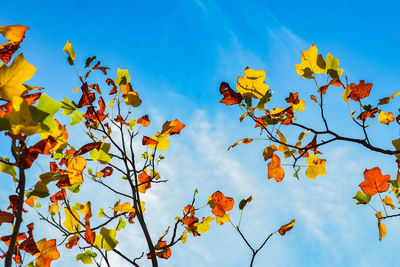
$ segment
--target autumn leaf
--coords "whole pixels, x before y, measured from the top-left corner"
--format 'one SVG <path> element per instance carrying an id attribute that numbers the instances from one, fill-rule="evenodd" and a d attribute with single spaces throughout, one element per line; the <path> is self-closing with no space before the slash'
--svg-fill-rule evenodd
<path id="1" fill-rule="evenodd" d="M 162 133 L 165 133 L 171 135 L 180 134 L 181 130 L 185 127 L 185 124 L 184 124 L 177 119 L 172 120 L 174 121 L 167 121 L 163 124 L 162 129 Z"/>
<path id="2" fill-rule="evenodd" d="M 269 86 L 264 83 L 266 76 L 266 71 L 264 70 L 254 70 L 250 68 L 246 67 L 244 71 L 244 77 L 238 77 L 237 83 L 236 86 L 237 91 L 243 96 L 247 94 L 255 98 L 261 99 L 259 98 L 261 98 L 267 93 Z"/>
<path id="3" fill-rule="evenodd" d="M 70 232 L 75 232 L 75 231 L 80 229 L 79 216 L 78 212 L 74 210 L 69 210 L 68 208 L 64 208 L 65 216 L 65 220 L 63 223 L 64 227 Z"/>
<path id="4" fill-rule="evenodd" d="M 338 79 L 332 79 L 329 83 L 325 85 L 320 87 L 318 91 L 323 94 L 326 94 L 326 92 L 329 87 L 329 86 L 333 85 L 334 86 L 343 86 L 341 87 L 345 88 L 342 82 L 337 78 Z"/>
<path id="5" fill-rule="evenodd" d="M 272 146 L 268 146 L 264 148 L 263 155 L 265 161 L 266 161 L 271 158 L 272 158 L 273 155 L 276 150 L 277 152 L 278 148 L 274 145 L 270 145 Z"/>
<path id="6" fill-rule="evenodd" d="M 145 172 L 141 172 L 138 176 L 139 185 L 138 186 L 138 191 L 142 193 L 145 193 L 147 189 L 151 188 L 151 183 L 152 177 L 150 176 Z"/>
<path id="7" fill-rule="evenodd" d="M 137 107 L 141 105 L 142 101 L 139 96 L 139 94 L 133 91 L 129 91 L 128 93 L 123 95 L 123 98 L 126 104 L 135 107 Z"/>
<path id="8" fill-rule="evenodd" d="M 292 219 L 290 223 L 283 225 L 279 228 L 278 232 L 282 235 L 284 235 L 294 227 L 295 223 L 295 219 Z"/>
<path id="9" fill-rule="evenodd" d="M 252 201 L 253 199 L 251 195 L 250 197 L 249 197 L 246 199 L 242 199 L 239 204 L 239 210 L 241 210 L 242 211 L 246 205 Z"/>
<path id="10" fill-rule="evenodd" d="M 2 223 L 13 223 L 14 217 L 15 216 L 11 213 L 3 211 L 0 211 L 0 227 Z"/>
<path id="11" fill-rule="evenodd" d="M 10 134 L 17 135 L 22 133 L 28 136 L 32 135 L 40 131 L 40 123 L 37 122 L 32 118 L 30 109 L 28 103 L 22 98 L 18 96 L 14 96 L 12 102 L 13 112 L 7 114 L 4 118 L 8 120 L 10 125 Z"/>
<path id="12" fill-rule="evenodd" d="M 219 90 L 220 92 L 224 97 L 218 102 L 226 104 L 228 106 L 241 103 L 243 99 L 242 95 L 241 94 L 236 92 L 230 87 L 228 83 L 224 82 L 221 82 Z"/>
<path id="13" fill-rule="evenodd" d="M 385 192 L 389 189 L 390 183 L 389 185 L 390 175 L 382 175 L 382 173 L 379 167 L 376 167 L 371 169 L 366 169 L 364 172 L 364 181 L 359 185 L 362 190 L 365 194 L 369 194 L 373 197 L 376 193 L 380 193 Z"/>
<path id="14" fill-rule="evenodd" d="M 316 176 L 322 175 L 326 175 L 327 173 L 325 168 L 325 164 L 326 160 L 322 159 L 319 159 L 317 155 L 315 154 L 309 155 L 307 162 L 308 168 L 307 168 L 305 173 L 308 178 L 315 180 L 316 178 Z"/>
<path id="15" fill-rule="evenodd" d="M 313 74 L 316 73 L 324 73 L 326 68 L 326 63 L 322 56 L 318 54 L 318 50 L 316 46 L 313 44 L 308 50 L 301 52 L 301 63 L 296 65 L 295 66 L 298 75 L 304 78 L 309 79 L 314 78 Z"/>
<path id="16" fill-rule="evenodd" d="M 222 217 L 224 216 L 226 212 L 232 210 L 234 203 L 234 202 L 233 198 L 223 196 L 225 195 L 219 191 L 217 191 L 213 193 L 209 199 L 208 203 L 212 209 L 212 213 L 217 216 Z"/>
<path id="17" fill-rule="evenodd" d="M 384 200 L 382 200 L 384 204 L 391 207 L 393 211 L 395 208 L 394 204 L 393 206 L 393 201 L 391 197 L 389 196 L 384 196 L 386 197 L 382 199 Z"/>
<path id="18" fill-rule="evenodd" d="M 394 121 L 395 119 L 392 113 L 390 112 L 386 112 L 386 113 L 382 111 L 381 111 L 378 116 L 378 118 L 380 122 L 380 123 L 388 125 L 389 123 Z"/>
<path id="19" fill-rule="evenodd" d="M 276 182 L 281 182 L 283 179 L 285 174 L 284 170 L 281 166 L 281 161 L 279 157 L 277 155 L 273 154 L 272 157 L 272 159 L 270 163 L 268 163 L 268 179 L 274 178 Z"/>
<path id="20" fill-rule="evenodd" d="M 166 150 L 169 146 L 169 140 L 167 139 L 169 135 L 170 134 L 161 133 L 157 132 L 154 137 L 148 137 L 144 136 L 142 142 L 143 145 L 149 145 L 147 146 L 151 149 L 163 150 L 162 151 Z"/>
<path id="21" fill-rule="evenodd" d="M 380 222 L 382 221 L 378 220 L 378 223 L 379 237 L 380 242 L 384 236 L 385 238 L 385 236 L 387 232 L 386 226 L 382 223 Z"/>
<path id="22" fill-rule="evenodd" d="M 172 252 L 170 248 L 171 247 L 166 247 L 167 243 L 166 241 L 163 241 L 160 239 L 155 246 L 155 250 L 156 256 L 162 258 L 167 259 L 171 256 Z M 150 253 L 146 256 L 151 258 L 151 257 Z"/>
<path id="23" fill-rule="evenodd" d="M 143 116 L 137 120 L 137 123 L 140 124 L 144 127 L 146 127 L 150 125 L 151 121 L 149 119 L 149 114 L 148 116 L 147 114 Z"/>
<path id="24" fill-rule="evenodd" d="M 115 239 L 116 237 L 116 230 L 110 230 L 104 227 L 102 227 L 99 234 L 97 234 L 95 239 L 94 246 L 95 246 L 100 249 L 104 249 L 108 251 L 112 251 L 119 242 Z"/>
<path id="25" fill-rule="evenodd" d="M 339 60 L 334 57 L 329 53 L 328 52 L 326 59 L 326 65 L 325 70 L 323 73 L 327 74 L 333 79 L 339 79 L 342 74 L 344 70 L 339 68 Z"/>
<path id="26" fill-rule="evenodd" d="M 73 65 L 74 63 L 74 61 L 76 57 L 76 55 L 69 40 L 68 40 L 63 49 L 68 55 L 68 56 L 67 60 L 70 65 Z"/>
<path id="27" fill-rule="evenodd" d="M 36 243 L 37 247 L 41 251 L 35 255 L 37 257 L 35 261 L 37 267 L 50 267 L 52 261 L 57 260 L 60 256 L 60 254 L 57 249 L 56 239 L 47 240 L 44 238 Z"/>
<path id="28" fill-rule="evenodd" d="M 202 221 L 198 223 L 195 223 L 196 228 L 197 232 L 204 233 L 208 232 L 208 231 L 210 228 L 210 224 L 214 219 L 213 217 L 209 216 L 208 216 L 205 218 L 203 217 Z"/>
<path id="29" fill-rule="evenodd" d="M 365 81 L 363 80 L 361 80 L 358 85 L 354 83 L 351 83 L 350 85 L 350 89 L 351 91 L 348 97 L 349 98 L 357 102 L 361 99 L 362 99 L 369 96 L 371 89 L 373 85 L 372 83 L 365 83 Z"/>
<path id="30" fill-rule="evenodd" d="M 363 204 L 364 204 L 364 205 L 369 203 L 371 198 L 371 195 L 369 194 L 364 194 L 363 192 L 359 191 L 357 191 L 356 195 L 352 198 L 357 200 L 356 205 Z"/>
<path id="31" fill-rule="evenodd" d="M 94 149 L 99 149 L 101 147 L 102 143 L 103 142 L 93 142 L 86 144 L 74 152 L 74 156 L 76 157 L 77 156 L 82 155 Z"/>
<path id="32" fill-rule="evenodd" d="M 25 33 L 29 28 L 29 27 L 22 25 L 11 25 L 9 26 L 0 26 L 0 33 L 6 38 L 12 42 L 17 42 L 19 43 L 23 41 L 25 34 Z"/>
<path id="33" fill-rule="evenodd" d="M 250 138 L 245 138 L 243 139 L 242 139 L 236 142 L 235 143 L 228 147 L 228 151 L 229 150 L 234 147 L 235 147 L 240 144 L 242 143 L 247 144 L 251 143 L 254 139 Z"/>

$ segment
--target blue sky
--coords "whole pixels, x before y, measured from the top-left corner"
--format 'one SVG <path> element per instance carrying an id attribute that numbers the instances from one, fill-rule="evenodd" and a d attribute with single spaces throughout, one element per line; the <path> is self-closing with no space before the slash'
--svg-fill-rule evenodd
<path id="1" fill-rule="evenodd" d="M 238 109 L 220 104 L 219 83 L 225 80 L 233 85 L 246 66 L 267 71 L 267 82 L 275 93 L 273 105 L 280 105 L 290 91 L 298 91 L 306 101 L 314 88 L 312 83 L 301 78 L 295 72 L 294 65 L 300 62 L 300 53 L 315 43 L 324 56 L 329 52 L 340 60 L 340 65 L 352 83 L 364 79 L 375 84 L 370 95 L 375 99 L 387 96 L 399 90 L 396 80 L 400 66 L 398 4 L 394 1 L 337 1 L 333 3 L 317 1 L 288 1 L 283 4 L 273 1 L 183 1 L 120 1 L 113 3 L 106 1 L 22 1 L 4 4 L 0 10 L 0 25 L 24 24 L 30 27 L 21 49 L 28 61 L 39 68 L 30 84 L 45 87 L 48 94 L 59 100 L 65 97 L 72 97 L 72 91 L 79 85 L 74 73 L 66 61 L 62 49 L 66 40 L 70 40 L 81 63 L 88 56 L 96 55 L 105 66 L 111 67 L 111 77 L 115 77 L 117 68 L 129 69 L 135 89 L 141 95 L 143 105 L 137 117 L 149 112 L 154 132 L 168 119 L 178 118 L 187 125 L 181 136 L 173 138 L 160 172 L 169 180 L 168 184 L 153 188 L 148 197 L 149 203 L 158 203 L 148 208 L 149 226 L 156 240 L 190 199 L 194 187 L 199 189 L 199 204 L 204 203 L 212 192 L 220 190 L 238 200 L 253 194 L 254 200 L 246 211 L 242 224 L 243 229 L 255 245 L 263 241 L 263 237 L 296 217 L 296 227 L 284 237 L 274 236 L 257 258 L 255 266 L 383 266 L 394 266 L 397 262 L 399 230 L 396 219 L 387 223 L 388 235 L 379 243 L 376 222 L 373 212 L 365 207 L 357 207 L 351 198 L 356 192 L 365 169 L 380 165 L 384 174 L 394 175 L 393 158 L 375 155 L 356 146 L 341 143 L 325 148 L 323 157 L 327 159 L 328 174 L 311 181 L 303 176 L 300 182 L 291 177 L 292 170 L 287 168 L 287 176 L 282 183 L 267 180 L 266 165 L 261 156 L 265 144 L 256 142 L 227 151 L 229 145 L 244 137 L 258 137 L 250 121 L 239 122 L 240 113 Z M 250 253 L 230 225 L 219 226 L 214 223 L 210 232 L 173 249 L 173 256 L 161 264 L 167 266 L 247 266 L 250 258 Z M 347 117 L 347 108 L 341 99 L 342 89 L 329 89 L 328 118 L 339 132 L 357 136 Z M 371 133 L 379 145 L 391 148 L 391 140 L 398 138 L 398 130 L 393 127 L 378 126 Z M 143 243 L 140 233 L 133 230 L 121 242 L 121 247 L 140 247 Z M 317 122 L 311 110 L 304 113 L 303 122 Z M 399 100 L 395 99 L 390 107 L 394 110 Z M 3 191 L 0 196 L 6 201 L 8 193 Z M 87 191 L 88 197 L 94 198 L 97 194 Z M 55 262 L 55 266 L 66 266 L 65 262 Z M 237 221 L 239 215 L 237 211 L 231 217 Z M 115 264 L 125 264 L 114 258 Z M 79 140 L 79 134 L 72 137 Z"/>

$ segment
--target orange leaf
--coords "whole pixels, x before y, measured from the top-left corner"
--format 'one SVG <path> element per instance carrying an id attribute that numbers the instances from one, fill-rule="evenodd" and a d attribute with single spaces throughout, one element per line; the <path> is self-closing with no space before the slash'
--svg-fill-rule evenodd
<path id="1" fill-rule="evenodd" d="M 167 121 L 163 124 L 162 129 L 162 133 L 166 133 L 170 135 L 179 134 L 180 134 L 181 130 L 185 127 L 185 124 L 176 119 L 172 120 L 174 121 Z"/>
<path id="2" fill-rule="evenodd" d="M 281 226 L 278 231 L 281 235 L 285 235 L 285 233 L 289 231 L 294 227 L 295 223 L 295 219 L 292 219 L 290 223 L 286 224 Z"/>
<path id="3" fill-rule="evenodd" d="M 219 191 L 217 191 L 209 198 L 213 201 L 210 205 L 212 209 L 212 213 L 217 216 L 222 217 L 226 214 L 225 213 L 233 208 L 234 202 L 233 198 L 223 196 L 225 195 Z"/>
<path id="4" fill-rule="evenodd" d="M 151 121 L 149 119 L 149 115 L 145 115 L 143 116 L 137 120 L 137 123 L 141 124 L 144 127 L 146 127 L 150 125 Z"/>
<path id="5" fill-rule="evenodd" d="M 66 248 L 70 249 L 77 245 L 80 238 L 81 237 L 76 236 L 72 236 L 68 238 L 68 241 L 65 246 L 66 246 Z"/>
<path id="6" fill-rule="evenodd" d="M 228 151 L 229 150 L 234 147 L 240 144 L 241 143 L 248 144 L 252 142 L 254 140 L 250 138 L 245 138 L 243 139 L 242 139 L 236 142 L 230 146 L 228 147 Z"/>
<path id="7" fill-rule="evenodd" d="M 151 183 L 152 177 L 147 174 L 146 172 L 143 172 L 138 175 L 139 186 L 138 184 L 138 191 L 142 193 L 145 193 L 147 189 L 151 188 Z"/>
<path id="8" fill-rule="evenodd" d="M 280 158 L 277 155 L 273 154 L 272 157 L 272 159 L 270 163 L 268 163 L 268 179 L 274 178 L 276 182 L 281 182 L 283 179 L 285 174 L 284 169 L 280 166 L 281 162 Z"/>
<path id="9" fill-rule="evenodd" d="M 48 240 L 48 241 L 44 238 L 36 243 L 37 246 L 40 251 L 40 252 L 36 254 L 37 257 L 35 261 L 37 267 L 50 267 L 51 262 L 58 259 L 60 257 L 60 253 L 58 252 L 56 243 L 56 239 Z"/>
<path id="10" fill-rule="evenodd" d="M 386 191 L 389 189 L 389 185 L 388 181 L 390 180 L 390 175 L 382 175 L 382 173 L 379 167 L 377 167 L 370 169 L 366 169 L 364 172 L 364 182 L 363 182 L 359 185 L 362 190 L 365 194 L 369 194 L 372 196 L 376 194 L 377 193 L 381 193 Z"/>

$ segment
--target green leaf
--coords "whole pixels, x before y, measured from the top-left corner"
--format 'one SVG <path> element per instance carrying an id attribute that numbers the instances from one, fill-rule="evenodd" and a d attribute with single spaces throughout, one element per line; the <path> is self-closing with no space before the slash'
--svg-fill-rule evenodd
<path id="1" fill-rule="evenodd" d="M 268 90 L 265 95 L 261 98 L 260 98 L 259 102 L 256 107 L 259 108 L 263 109 L 265 108 L 265 104 L 269 103 L 271 99 L 273 92 L 270 90 Z"/>
<path id="2" fill-rule="evenodd" d="M 3 173 L 10 175 L 14 178 L 16 178 L 17 174 L 16 173 L 15 167 L 16 166 L 12 165 L 2 162 L 0 162 L 0 171 Z M 2 160 L 6 162 L 9 162 L 9 158 L 5 157 Z"/>
<path id="3" fill-rule="evenodd" d="M 250 196 L 250 197 L 246 199 L 242 199 L 239 204 L 239 210 L 243 210 L 246 205 L 253 200 L 252 196 Z"/>
<path id="4" fill-rule="evenodd" d="M 65 98 L 61 101 L 62 114 L 65 114 L 63 115 L 68 116 L 72 114 L 77 108 L 76 109 L 76 104 L 70 101 L 69 99 Z"/>
<path id="5" fill-rule="evenodd" d="M 94 246 L 95 246 L 100 249 L 104 249 L 108 251 L 112 251 L 118 243 L 119 242 L 115 239 L 116 235 L 116 230 L 110 230 L 104 227 L 102 227 L 99 234 L 95 236 L 97 237 L 95 239 Z"/>
<path id="6" fill-rule="evenodd" d="M 94 259 L 97 255 L 96 253 L 89 250 L 86 250 L 85 253 L 81 253 L 77 254 L 76 259 L 77 262 L 79 260 L 83 262 L 81 263 L 88 264 L 92 264 L 93 262 L 93 257 Z"/>
<path id="7" fill-rule="evenodd" d="M 100 148 L 101 149 L 94 149 L 90 152 L 89 156 L 92 160 L 97 161 L 98 161 L 102 164 L 106 164 L 109 163 L 112 158 L 113 157 L 109 155 L 108 152 L 110 150 L 111 144 L 109 143 L 103 143 Z"/>
<path id="8" fill-rule="evenodd" d="M 298 167 L 294 174 L 293 173 L 293 177 L 297 178 L 299 180 L 298 174 L 301 168 L 299 165 Z"/>
<path id="9" fill-rule="evenodd" d="M 39 99 L 39 102 L 37 106 L 32 106 L 28 107 L 30 108 L 33 120 L 40 123 L 41 125 L 41 130 L 45 132 L 47 132 L 56 127 L 57 127 L 57 125 L 53 117 L 53 115 L 59 111 L 61 107 L 61 103 L 50 98 L 47 94 L 43 94 Z"/>
<path id="10" fill-rule="evenodd" d="M 68 40 L 66 44 L 63 49 L 68 55 L 68 58 L 67 59 L 69 64 L 72 65 L 74 64 L 74 61 L 76 57 L 76 55 L 69 40 Z"/>
<path id="11" fill-rule="evenodd" d="M 84 118 L 83 114 L 81 113 L 77 110 L 76 109 L 70 117 L 71 121 L 70 126 L 73 126 L 80 123 Z"/>
<path id="12" fill-rule="evenodd" d="M 369 194 L 364 194 L 363 192 L 359 191 L 357 191 L 356 195 L 352 198 L 357 200 L 356 205 L 363 204 L 364 204 L 364 205 L 369 203 L 371 198 L 371 195 Z"/>
<path id="13" fill-rule="evenodd" d="M 80 191 L 80 184 L 76 183 L 72 185 L 67 187 L 70 192 L 75 193 L 79 193 Z"/>

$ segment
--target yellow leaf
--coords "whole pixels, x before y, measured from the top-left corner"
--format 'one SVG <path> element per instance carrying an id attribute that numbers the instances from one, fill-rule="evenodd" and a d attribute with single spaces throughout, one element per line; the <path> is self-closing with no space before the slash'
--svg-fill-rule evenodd
<path id="1" fill-rule="evenodd" d="M 205 219 L 203 216 L 202 222 L 198 223 L 195 223 L 195 226 L 197 226 L 197 231 L 201 233 L 205 233 L 210 229 L 210 225 L 209 225 L 214 219 L 213 217 L 209 216 L 208 215 Z"/>
<path id="2" fill-rule="evenodd" d="M 78 220 L 79 220 L 79 215 L 77 211 L 73 210 L 70 211 L 68 208 L 64 208 L 65 216 L 66 217 L 64 222 L 63 224 L 68 231 L 71 232 L 75 232 L 77 227 L 78 231 L 80 228 L 80 224 Z"/>
<path id="3" fill-rule="evenodd" d="M 10 121 L 11 128 L 10 132 L 14 135 L 18 135 L 18 134 L 22 133 L 28 136 L 32 135 L 36 133 L 40 130 L 40 123 L 35 122 L 32 118 L 27 101 L 18 96 L 14 96 L 12 100 L 13 112 L 12 112 L 4 117 Z"/>
<path id="4" fill-rule="evenodd" d="M 104 227 L 102 227 L 99 234 L 96 235 L 94 245 L 96 247 L 99 249 L 104 249 L 108 251 L 112 251 L 118 243 L 119 242 L 115 239 L 116 237 L 116 230 L 110 230 Z"/>
<path id="5" fill-rule="evenodd" d="M 0 33 L 6 38 L 12 42 L 18 42 L 18 43 L 22 42 L 23 39 L 26 31 L 30 28 L 29 27 L 21 25 L 11 25 L 9 26 L 0 26 Z"/>
<path id="6" fill-rule="evenodd" d="M 315 180 L 317 175 L 326 175 L 327 173 L 325 168 L 325 164 L 326 160 L 322 159 L 319 159 L 317 155 L 315 154 L 309 155 L 307 162 L 308 168 L 307 168 L 305 173 L 308 178 Z"/>
<path id="7" fill-rule="evenodd" d="M 74 61 L 76 57 L 76 55 L 69 40 L 68 40 L 63 49 L 68 55 L 68 61 L 70 65 L 73 65 L 74 64 L 73 60 Z"/>
<path id="8" fill-rule="evenodd" d="M 187 239 L 188 235 L 187 233 L 183 233 L 181 237 L 182 243 L 185 244 Z"/>
<path id="9" fill-rule="evenodd" d="M 246 67 L 246 68 L 244 72 L 244 77 L 238 77 L 236 88 L 239 93 L 243 95 L 245 94 L 249 94 L 253 97 L 258 99 L 263 97 L 266 93 L 269 87 L 269 86 L 264 83 L 266 76 L 266 71 L 264 70 L 254 70 L 250 68 Z"/>
<path id="10" fill-rule="evenodd" d="M 284 153 L 285 158 L 290 157 L 291 153 L 290 155 L 290 149 L 285 145 L 283 144 L 287 144 L 287 141 L 284 135 L 278 130 L 277 129 L 277 133 L 280 139 L 281 144 L 280 142 L 278 149 L 278 150 Z"/>
<path id="11" fill-rule="evenodd" d="M 228 213 L 224 213 L 226 214 L 222 217 L 218 216 L 215 216 L 217 224 L 221 225 L 225 223 L 225 222 L 229 222 L 230 220 L 230 215 Z"/>
<path id="12" fill-rule="evenodd" d="M 300 111 L 304 111 L 305 109 L 305 101 L 301 99 L 299 99 L 299 103 L 297 104 L 291 104 L 293 108 L 293 112 L 296 112 L 297 110 Z"/>
<path id="13" fill-rule="evenodd" d="M 27 89 L 23 84 L 26 81 L 32 78 L 37 68 L 25 60 L 23 54 L 18 54 L 15 58 L 11 66 L 4 65 L 0 67 L 0 98 L 9 101 L 15 96 L 20 96 L 24 94 Z"/>
<path id="14" fill-rule="evenodd" d="M 384 236 L 385 238 L 385 236 L 387 232 L 386 226 L 382 223 L 379 221 L 378 221 L 379 237 L 380 242 Z"/>
<path id="15" fill-rule="evenodd" d="M 111 209 L 115 210 L 113 211 L 126 212 L 135 212 L 135 209 L 131 206 L 132 205 L 128 202 L 121 204 Z"/>
<path id="16" fill-rule="evenodd" d="M 318 54 L 318 50 L 316 46 L 313 44 L 308 50 L 301 52 L 301 63 L 296 65 L 295 66 L 297 72 L 299 76 L 309 79 L 313 78 L 313 74 L 316 73 L 323 73 L 325 72 L 326 64 L 322 56 Z"/>
<path id="17" fill-rule="evenodd" d="M 393 200 L 388 196 L 384 196 L 386 197 L 381 201 L 383 201 L 385 205 L 390 206 L 392 209 L 393 211 L 395 208 L 393 204 Z"/>
<path id="18" fill-rule="evenodd" d="M 345 92 L 343 93 L 342 97 L 347 104 L 348 102 L 348 97 L 349 97 L 351 93 L 351 89 L 350 85 L 347 84 L 345 88 Z"/>
<path id="19" fill-rule="evenodd" d="M 388 125 L 389 123 L 394 121 L 395 119 L 392 113 L 390 112 L 385 113 L 384 111 L 381 111 L 379 114 L 378 118 L 381 123 L 384 124 Z"/>
<path id="20" fill-rule="evenodd" d="M 381 219 L 383 216 L 382 212 L 380 211 L 375 214 L 375 215 L 377 219 Z"/>
<path id="21" fill-rule="evenodd" d="M 81 184 L 83 183 L 82 171 L 85 169 L 86 165 L 86 160 L 82 156 L 79 156 L 69 159 L 67 167 L 68 175 L 71 185 L 76 183 Z"/>
<path id="22" fill-rule="evenodd" d="M 167 139 L 169 135 L 167 134 L 155 133 L 157 134 L 153 137 L 150 138 L 157 141 L 157 144 L 148 144 L 148 146 L 150 149 L 154 149 L 157 148 L 157 150 L 166 150 L 169 146 L 169 140 Z"/>

